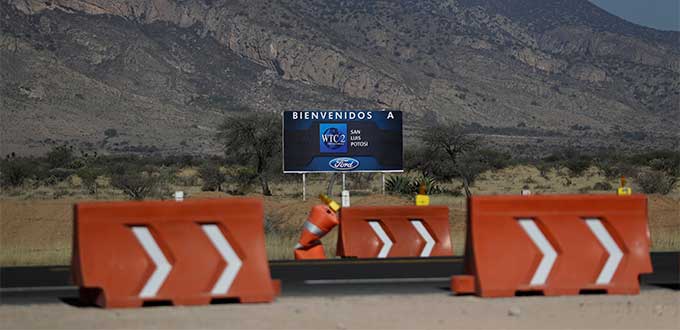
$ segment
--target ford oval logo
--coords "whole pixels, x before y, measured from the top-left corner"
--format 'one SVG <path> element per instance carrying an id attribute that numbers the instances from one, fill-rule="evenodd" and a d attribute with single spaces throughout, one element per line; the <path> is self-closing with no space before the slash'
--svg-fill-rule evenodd
<path id="1" fill-rule="evenodd" d="M 333 159 L 329 162 L 329 166 L 334 169 L 336 170 L 345 171 L 354 169 L 358 167 L 359 165 L 359 161 L 353 158 L 345 157 L 342 157 Z"/>

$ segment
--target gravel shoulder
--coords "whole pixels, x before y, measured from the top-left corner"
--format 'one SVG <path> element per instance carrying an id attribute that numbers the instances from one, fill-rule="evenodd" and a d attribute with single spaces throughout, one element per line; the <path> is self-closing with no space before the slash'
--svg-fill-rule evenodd
<path id="1" fill-rule="evenodd" d="M 242 305 L 236 304 L 195 307 L 155 307 L 140 309 L 126 309 L 106 310 L 94 308 L 81 308 L 63 304 L 29 305 L 0 305 L 0 329 L 135 329 L 142 328 L 165 329 L 446 329 L 496 328 L 517 329 L 559 329 L 570 328 L 603 329 L 680 329 L 680 291 L 656 288 L 643 291 L 639 296 L 586 295 L 563 297 L 527 297 L 484 299 L 470 296 L 464 297 L 455 297 L 444 294 L 377 295 L 363 296 L 297 297 L 283 297 L 271 304 Z"/>

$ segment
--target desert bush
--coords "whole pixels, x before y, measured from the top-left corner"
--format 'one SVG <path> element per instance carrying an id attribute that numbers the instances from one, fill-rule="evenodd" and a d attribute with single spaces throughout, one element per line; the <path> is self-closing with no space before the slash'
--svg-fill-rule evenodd
<path id="1" fill-rule="evenodd" d="M 54 148 L 47 153 L 45 157 L 50 169 L 65 168 L 69 168 L 72 162 L 75 158 L 73 148 L 70 146 L 62 145 Z"/>
<path id="2" fill-rule="evenodd" d="M 658 151 L 653 151 L 637 154 L 630 157 L 630 162 L 636 165 L 641 166 L 652 166 L 653 161 L 655 164 L 656 170 L 663 170 L 667 169 L 671 171 L 680 171 L 680 152 L 676 151 L 664 150 L 656 150 Z"/>
<path id="3" fill-rule="evenodd" d="M 122 190 L 130 199 L 137 200 L 142 200 L 148 197 L 158 185 L 159 178 L 158 177 L 148 173 L 127 173 L 123 174 L 116 174 L 111 177 L 111 185 L 116 188 Z"/>
<path id="4" fill-rule="evenodd" d="M 417 148 L 412 146 L 408 146 L 404 148 L 403 154 L 404 168 L 413 170 L 421 168 L 424 166 L 425 154 L 424 148 Z"/>
<path id="5" fill-rule="evenodd" d="M 0 184 L 4 187 L 16 187 L 22 185 L 24 181 L 30 178 L 34 175 L 34 167 L 32 163 L 24 159 L 13 158 L 0 162 Z"/>
<path id="6" fill-rule="evenodd" d="M 629 162 L 623 161 L 605 161 L 603 162 L 598 162 L 597 165 L 600 173 L 608 179 L 613 179 L 618 178 L 622 176 L 631 177 L 636 177 L 638 173 L 638 168 L 634 165 Z"/>
<path id="7" fill-rule="evenodd" d="M 676 178 L 673 177 L 662 171 L 654 170 L 652 169 L 643 171 L 639 174 L 636 181 L 639 186 L 644 193 L 649 194 L 657 193 L 660 194 L 667 194 L 671 192 L 676 182 Z"/>
<path id="8" fill-rule="evenodd" d="M 44 185 L 53 185 L 68 179 L 71 175 L 76 174 L 76 170 L 68 168 L 54 168 L 38 172 L 38 180 Z"/>
<path id="9" fill-rule="evenodd" d="M 191 173 L 185 174 L 180 172 L 175 174 L 175 181 L 178 185 L 187 187 L 191 187 L 199 185 L 199 175 L 197 174 Z"/>
<path id="10" fill-rule="evenodd" d="M 97 179 L 102 173 L 98 168 L 90 167 L 83 167 L 76 172 L 77 176 L 82 180 L 82 186 L 88 194 L 96 194 L 98 189 Z"/>
<path id="11" fill-rule="evenodd" d="M 110 177 L 110 184 L 115 188 L 120 190 L 131 199 L 136 200 L 141 200 L 149 197 L 162 198 L 170 196 L 169 189 L 167 185 L 168 175 L 167 171 L 161 171 L 151 166 L 140 166 L 133 164 L 127 164 L 123 163 L 113 168 Z"/>
<path id="12" fill-rule="evenodd" d="M 109 128 L 104 131 L 104 134 L 106 138 L 113 138 L 117 136 L 118 136 L 118 134 L 117 130 L 113 128 Z"/>
<path id="13" fill-rule="evenodd" d="M 258 178 L 258 174 L 253 168 L 247 167 L 239 167 L 232 171 L 228 181 L 234 185 L 235 189 L 227 191 L 231 194 L 238 195 L 243 195 L 248 193 L 256 182 Z"/>
<path id="14" fill-rule="evenodd" d="M 580 150 L 570 147 L 555 152 L 547 157 L 543 158 L 542 162 L 547 166 L 558 169 L 562 167 L 569 169 L 569 175 L 573 177 L 582 175 L 593 163 L 593 158 L 590 156 L 583 153 Z"/>
<path id="15" fill-rule="evenodd" d="M 589 168 L 591 164 L 591 160 L 586 157 L 580 157 L 578 158 L 565 160 L 563 164 L 569 171 L 572 176 L 579 176 L 583 175 L 585 171 Z"/>
<path id="16" fill-rule="evenodd" d="M 680 154 L 671 154 L 664 157 L 654 158 L 649 161 L 649 166 L 655 170 L 664 172 L 670 176 L 675 177 L 680 176 Z"/>
<path id="17" fill-rule="evenodd" d="M 607 182 L 598 182 L 593 185 L 592 190 L 599 191 L 608 191 L 613 189 L 612 185 Z"/>
<path id="18" fill-rule="evenodd" d="M 203 182 L 201 189 L 203 191 L 222 191 L 222 185 L 226 180 L 226 176 L 220 169 L 219 165 L 211 162 L 209 162 L 200 167 L 198 171 L 199 175 Z"/>
<path id="19" fill-rule="evenodd" d="M 499 170 L 507 167 L 513 164 L 512 156 L 506 152 L 502 152 L 488 148 L 481 148 L 477 153 L 482 162 L 486 165 L 486 169 Z"/>
<path id="20" fill-rule="evenodd" d="M 347 176 L 348 184 L 348 188 L 353 190 L 358 189 L 365 189 L 370 188 L 370 184 L 373 180 L 375 176 L 375 173 L 353 173 Z"/>

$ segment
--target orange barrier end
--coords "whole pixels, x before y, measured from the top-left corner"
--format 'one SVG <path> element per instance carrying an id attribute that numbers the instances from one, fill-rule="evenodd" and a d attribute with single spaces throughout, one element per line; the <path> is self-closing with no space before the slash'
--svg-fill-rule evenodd
<path id="1" fill-rule="evenodd" d="M 476 289 L 475 284 L 475 277 L 470 275 L 459 275 L 451 277 L 451 290 L 454 294 L 458 295 L 467 294 L 474 294 Z"/>
<path id="2" fill-rule="evenodd" d="M 294 251 L 294 255 L 296 260 L 301 260 L 322 259 L 326 259 L 326 257 L 323 246 L 324 245 L 318 244 L 313 246 L 305 248 L 299 248 Z"/>
<path id="3" fill-rule="evenodd" d="M 647 197 L 642 195 L 621 196 L 611 195 L 544 195 L 514 196 L 473 196 L 469 201 L 467 242 L 465 259 L 467 274 L 476 277 L 476 294 L 485 297 L 497 297 L 512 296 L 519 292 L 539 292 L 545 295 L 574 295 L 583 292 L 601 292 L 611 294 L 635 294 L 639 292 L 639 275 L 652 272 L 647 223 Z"/>
<path id="4" fill-rule="evenodd" d="M 276 283 L 272 281 L 265 248 L 263 222 L 264 216 L 262 200 L 245 198 L 172 201 L 110 202 L 79 203 L 75 207 L 72 266 L 74 282 L 80 288 L 81 298 L 87 303 L 91 303 L 104 307 L 140 307 L 146 303 L 163 301 L 176 305 L 193 305 L 208 304 L 214 299 L 237 299 L 241 302 L 271 302 L 276 294 Z"/>
<path id="5" fill-rule="evenodd" d="M 275 296 L 280 296 L 282 288 L 282 284 L 281 280 L 275 279 L 276 280 L 272 280 L 272 286 L 274 293 Z"/>

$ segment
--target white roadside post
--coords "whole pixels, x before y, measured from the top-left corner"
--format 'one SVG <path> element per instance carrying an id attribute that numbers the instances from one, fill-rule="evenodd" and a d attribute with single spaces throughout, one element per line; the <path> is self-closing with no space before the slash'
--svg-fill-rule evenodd
<path id="1" fill-rule="evenodd" d="M 343 190 L 342 192 L 342 196 L 341 200 L 342 204 L 342 208 L 345 208 L 350 207 L 350 192 L 347 190 Z"/>

